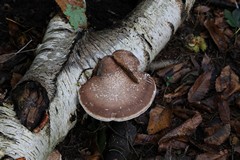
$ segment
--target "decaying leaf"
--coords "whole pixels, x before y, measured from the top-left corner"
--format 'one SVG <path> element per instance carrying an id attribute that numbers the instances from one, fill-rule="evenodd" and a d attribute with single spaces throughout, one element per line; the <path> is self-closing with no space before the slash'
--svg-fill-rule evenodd
<path id="1" fill-rule="evenodd" d="M 206 21 L 205 19 L 204 26 L 206 27 L 210 34 L 213 40 L 217 46 L 220 51 L 223 52 L 227 50 L 229 43 L 230 40 L 229 39 L 216 25 L 217 24 L 215 24 L 213 19 L 207 19 Z"/>
<path id="2" fill-rule="evenodd" d="M 218 130 L 212 135 L 204 139 L 204 142 L 208 144 L 215 145 L 220 145 L 226 141 L 229 137 L 231 129 L 230 124 L 226 124 Z"/>
<path id="3" fill-rule="evenodd" d="M 202 122 L 202 117 L 200 113 L 198 112 L 196 112 L 196 113 L 193 117 L 189 119 L 179 126 L 168 133 L 159 140 L 158 144 L 160 145 L 162 143 L 170 140 L 177 137 L 182 137 L 191 135 L 195 130 L 198 125 Z"/>
<path id="4" fill-rule="evenodd" d="M 135 145 L 142 144 L 140 145 L 151 144 L 157 144 L 157 143 L 161 136 L 157 134 L 152 135 L 144 134 L 137 134 L 134 142 Z"/>
<path id="5" fill-rule="evenodd" d="M 224 151 L 220 151 L 219 153 L 205 153 L 198 155 L 197 154 L 196 160 L 226 160 L 228 156 L 228 151 L 226 150 L 222 150 Z"/>
<path id="6" fill-rule="evenodd" d="M 240 91 L 240 87 L 239 78 L 230 67 L 229 65 L 223 68 L 221 73 L 219 77 L 216 79 L 215 86 L 217 92 L 222 92 L 221 94 L 223 97 L 223 99 L 228 99 L 228 97 L 232 95 L 234 93 L 238 91 Z"/>
<path id="7" fill-rule="evenodd" d="M 220 118 L 224 124 L 229 124 L 230 122 L 230 108 L 228 102 L 225 100 L 220 99 L 220 97 L 219 97 L 217 102 L 218 106 L 218 109 Z"/>
<path id="8" fill-rule="evenodd" d="M 190 103 L 197 102 L 203 99 L 206 94 L 208 91 L 210 86 L 210 82 L 212 75 L 212 71 L 207 71 L 209 72 L 205 72 L 198 77 L 194 84 L 190 89 L 188 93 L 188 100 Z"/>
<path id="9" fill-rule="evenodd" d="M 167 108 L 159 107 L 158 106 L 150 110 L 150 116 L 148 126 L 147 128 L 148 134 L 154 134 L 170 126 L 171 122 L 172 111 L 171 110 Z"/>

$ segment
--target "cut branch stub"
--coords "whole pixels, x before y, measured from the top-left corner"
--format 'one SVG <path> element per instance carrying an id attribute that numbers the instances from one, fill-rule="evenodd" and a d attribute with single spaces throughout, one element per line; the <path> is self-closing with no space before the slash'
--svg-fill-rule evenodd
<path id="1" fill-rule="evenodd" d="M 12 94 L 12 98 L 17 116 L 22 124 L 27 128 L 32 131 L 34 129 L 40 124 L 47 110 L 49 105 L 49 101 L 46 90 L 37 82 L 29 81 L 18 85 L 13 91 Z"/>
<path id="2" fill-rule="evenodd" d="M 82 106 L 87 113 L 94 118 L 103 121 L 124 121 L 132 119 L 138 116 L 146 111 L 150 106 L 155 96 L 156 88 L 154 80 L 146 73 L 140 72 L 137 70 L 139 63 L 136 57 L 130 52 L 119 50 L 115 52 L 114 51 L 113 56 L 105 56 L 99 63 L 95 69 L 95 73 L 92 78 L 88 80 L 85 84 L 81 86 L 79 93 L 79 100 Z M 136 84 L 135 78 L 138 82 Z"/>

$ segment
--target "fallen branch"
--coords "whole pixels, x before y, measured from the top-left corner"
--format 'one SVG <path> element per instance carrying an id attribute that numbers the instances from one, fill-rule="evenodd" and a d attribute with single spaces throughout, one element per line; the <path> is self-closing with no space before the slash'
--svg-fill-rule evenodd
<path id="1" fill-rule="evenodd" d="M 28 160 L 35 159 L 44 160 L 57 144 L 64 139 L 70 129 L 74 126 L 76 122 L 73 117 L 76 113 L 78 101 L 77 97 L 78 87 L 78 83 L 82 84 L 86 81 L 88 76 L 86 70 L 90 68 L 94 68 L 99 59 L 111 54 L 116 50 L 121 49 L 130 51 L 140 60 L 140 70 L 144 70 L 147 66 L 166 44 L 188 14 L 195 0 L 186 0 L 184 5 L 182 1 L 174 0 L 143 0 L 134 11 L 134 12 L 116 28 L 95 32 L 86 33 L 83 38 L 79 38 L 69 25 L 65 23 L 59 17 L 55 17 L 50 23 L 42 44 L 38 46 L 37 55 L 31 67 L 19 84 L 18 84 L 13 92 L 13 99 L 15 106 L 22 112 L 16 114 L 13 106 L 1 106 L 0 111 L 0 151 L 9 156 L 15 158 L 24 157 Z M 33 114 L 22 119 L 18 120 L 19 115 L 24 114 L 21 109 L 27 104 L 23 104 L 21 100 L 27 97 L 36 102 L 38 107 L 46 107 L 40 112 L 43 113 L 47 107 L 49 114 L 49 121 L 41 131 L 37 133 L 31 132 L 35 127 L 32 120 Z M 34 89 L 34 85 L 42 88 L 41 92 L 36 93 Z M 35 122 L 37 123 L 41 122 L 41 119 Z M 30 110 L 32 114 L 35 112 Z"/>

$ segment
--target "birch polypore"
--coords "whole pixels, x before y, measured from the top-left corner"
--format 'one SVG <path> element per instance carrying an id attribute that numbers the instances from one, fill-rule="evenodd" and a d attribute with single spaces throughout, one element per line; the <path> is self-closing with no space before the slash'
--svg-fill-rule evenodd
<path id="1" fill-rule="evenodd" d="M 77 38 L 70 26 L 58 18 L 53 19 L 50 24 L 42 44 L 38 48 L 36 57 L 31 67 L 20 83 L 28 81 L 38 81 L 46 90 L 50 101 L 49 112 L 50 122 L 38 133 L 32 133 L 21 124 L 17 118 L 12 106 L 2 106 L 0 110 L 0 152 L 15 158 L 24 157 L 29 160 L 44 160 L 57 144 L 64 139 L 68 132 L 74 125 L 75 121 L 71 122 L 71 117 L 76 114 L 78 101 L 77 99 L 78 83 L 83 84 L 86 80 L 85 69 L 94 68 L 99 59 L 114 52 L 116 50 L 124 49 L 132 52 L 137 57 L 140 62 L 140 69 L 143 70 L 149 64 L 165 45 L 187 15 L 195 0 L 187 0 L 183 1 L 175 0 L 143 0 L 127 19 L 122 22 L 119 26 L 114 28 L 96 32 L 87 32 L 83 38 Z"/>
<path id="2" fill-rule="evenodd" d="M 85 112 L 94 118 L 103 121 L 116 121 L 120 122 L 129 120 L 137 117 L 146 111 L 151 105 L 154 99 L 156 92 L 156 86 L 153 78 L 149 74 L 138 71 L 139 62 L 135 56 L 130 52 L 123 50 L 117 50 L 110 56 L 106 56 L 100 60 L 95 68 L 91 78 L 85 83 L 80 87 L 79 94 L 79 101 Z"/>

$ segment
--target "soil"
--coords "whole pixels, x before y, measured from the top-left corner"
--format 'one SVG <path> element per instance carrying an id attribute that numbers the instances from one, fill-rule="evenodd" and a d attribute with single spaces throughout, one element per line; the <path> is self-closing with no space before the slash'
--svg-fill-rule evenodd
<path id="1" fill-rule="evenodd" d="M 150 72 L 157 82 L 158 89 L 158 93 L 151 108 L 160 104 L 170 108 L 175 108 L 187 109 L 186 118 L 181 118 L 174 116 L 171 127 L 157 135 L 162 136 L 175 127 L 180 125 L 197 111 L 201 112 L 204 120 L 191 137 L 191 142 L 185 150 L 181 149 L 159 151 L 159 145 L 155 142 L 135 144 L 135 136 L 141 134 L 147 134 L 147 130 L 150 108 L 147 112 L 135 119 L 130 121 L 119 123 L 114 122 L 106 123 L 95 120 L 87 115 L 79 105 L 78 114 L 78 121 L 76 125 L 69 133 L 65 140 L 56 147 L 62 155 L 64 160 L 97 159 L 105 158 L 103 159 L 160 159 L 172 157 L 174 159 L 191 159 L 209 149 L 203 141 L 205 127 L 213 119 L 218 123 L 219 119 L 211 109 L 207 110 L 196 108 L 194 105 L 187 103 L 187 98 L 182 98 L 170 103 L 163 99 L 166 92 L 170 93 L 183 82 L 181 81 L 166 86 L 166 81 L 162 80 L 158 75 L 158 69 L 155 69 Z M 13 85 L 18 82 L 12 82 L 14 76 L 19 75 L 19 79 L 23 76 L 30 66 L 35 56 L 34 53 L 36 46 L 41 42 L 49 20 L 57 13 L 61 10 L 53 0 L 23 0 L 19 1 L 11 0 L 0 0 L 0 35 L 0 56 L 5 54 L 14 53 L 20 51 L 18 55 L 3 63 L 0 60 L 0 93 L 5 96 L 0 98 L 0 105 L 9 95 Z M 174 60 L 174 63 L 189 62 L 194 63 L 193 58 L 200 65 L 205 53 L 212 59 L 211 64 L 215 67 L 214 74 L 219 75 L 221 71 L 226 65 L 230 65 L 233 71 L 240 77 L 239 46 L 233 46 L 224 52 L 219 51 L 218 47 L 211 37 L 208 31 L 198 20 L 196 14 L 191 14 L 187 21 L 185 21 L 172 38 L 168 44 L 159 54 L 154 62 L 163 63 L 170 60 Z M 89 28 L 100 30 L 113 25 L 122 19 L 138 4 L 138 0 L 87 0 L 87 15 L 89 23 Z M 190 34 L 203 36 L 207 44 L 207 50 L 199 53 L 195 53 L 187 48 L 188 42 L 188 37 Z M 214 10 L 233 9 L 235 5 L 227 5 L 214 3 L 215 5 L 204 2 L 197 2 L 194 6 L 203 5 L 208 5 Z M 214 153 L 220 150 L 226 149 L 230 152 L 233 146 L 230 142 L 226 142 L 216 147 Z M 233 120 L 238 119 L 240 114 L 239 109 L 235 106 Z M 238 152 L 232 152 L 228 157 L 240 158 Z M 236 129 L 230 134 L 240 139 Z M 215 88 L 206 95 L 210 98 L 215 92 Z M 235 39 L 231 39 L 229 44 L 233 44 Z M 235 97 L 236 101 L 239 97 L 239 93 Z M 200 143 L 205 145 L 200 148 Z"/>

